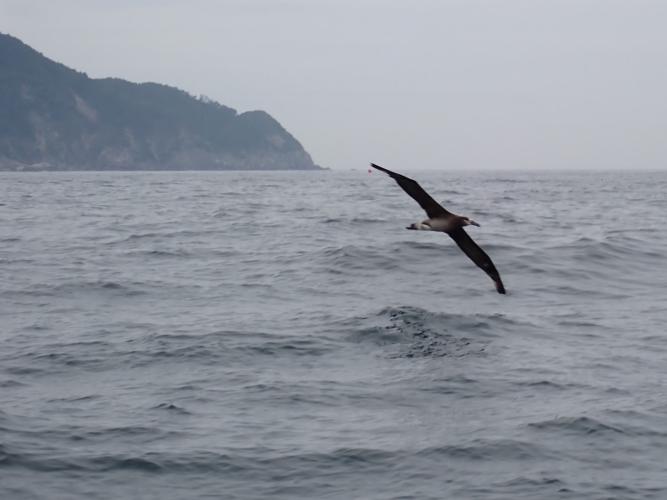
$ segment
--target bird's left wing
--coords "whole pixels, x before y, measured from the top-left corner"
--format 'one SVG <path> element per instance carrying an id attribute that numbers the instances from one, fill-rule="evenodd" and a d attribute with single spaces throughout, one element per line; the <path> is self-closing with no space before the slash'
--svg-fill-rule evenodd
<path id="1" fill-rule="evenodd" d="M 433 218 L 451 214 L 438 203 L 414 180 L 384 168 L 378 165 L 371 163 L 372 167 L 386 173 L 390 176 L 395 179 L 402 189 L 414 199 L 426 212 L 429 218 Z"/>
<path id="2" fill-rule="evenodd" d="M 495 283 L 498 293 L 505 294 L 506 292 L 502 281 L 498 272 L 490 258 L 472 239 L 464 230 L 462 226 L 448 233 L 466 255 L 479 267 L 488 274 Z"/>

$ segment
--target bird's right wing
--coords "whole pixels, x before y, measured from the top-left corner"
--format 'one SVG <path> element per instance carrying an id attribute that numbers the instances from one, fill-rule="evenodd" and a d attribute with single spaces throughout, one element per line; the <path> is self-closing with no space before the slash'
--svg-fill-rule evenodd
<path id="1" fill-rule="evenodd" d="M 488 274 L 495 283 L 498 293 L 505 294 L 505 289 L 499 274 L 490 258 L 472 239 L 464 230 L 462 226 L 448 233 L 466 255 L 479 267 Z"/>
<path id="2" fill-rule="evenodd" d="M 404 191 L 420 204 L 419 205 L 426 211 L 429 218 L 432 218 L 440 216 L 449 215 L 450 213 L 439 204 L 414 180 L 379 166 L 375 164 L 371 163 L 372 167 L 386 173 L 395 180 Z"/>

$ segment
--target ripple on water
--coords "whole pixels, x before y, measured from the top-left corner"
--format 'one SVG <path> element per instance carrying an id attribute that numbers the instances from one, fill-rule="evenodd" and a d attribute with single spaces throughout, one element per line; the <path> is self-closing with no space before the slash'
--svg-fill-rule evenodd
<path id="1" fill-rule="evenodd" d="M 342 321 L 341 325 L 350 325 L 353 332 L 347 335 L 351 341 L 375 344 L 379 346 L 390 346 L 388 355 L 392 357 L 442 357 L 446 356 L 459 357 L 484 354 L 486 348 L 493 339 L 526 326 L 526 323 L 519 322 L 501 314 L 461 314 L 435 313 L 419 308 L 409 306 L 387 307 L 371 317 L 357 318 Z"/>

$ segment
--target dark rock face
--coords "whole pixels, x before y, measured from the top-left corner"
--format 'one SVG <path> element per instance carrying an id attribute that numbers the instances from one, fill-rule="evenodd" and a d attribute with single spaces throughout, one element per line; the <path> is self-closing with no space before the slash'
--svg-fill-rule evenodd
<path id="1" fill-rule="evenodd" d="M 318 169 L 300 143 L 266 112 L 256 111 L 239 114 L 233 109 L 205 98 L 196 98 L 176 88 L 153 83 L 137 84 L 114 78 L 94 79 L 47 58 L 11 36 L 0 34 L 0 170 L 233 170 Z"/>

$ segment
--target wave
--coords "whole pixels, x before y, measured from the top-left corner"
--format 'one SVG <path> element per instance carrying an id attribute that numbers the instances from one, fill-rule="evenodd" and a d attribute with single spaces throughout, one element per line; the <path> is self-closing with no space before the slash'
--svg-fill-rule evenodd
<path id="1" fill-rule="evenodd" d="M 182 239 L 186 242 L 193 238 L 203 236 L 209 236 L 213 234 L 224 234 L 227 232 L 223 230 L 199 230 L 184 229 L 180 230 L 173 230 L 161 232 L 157 231 L 150 231 L 133 233 L 123 238 L 114 240 L 107 243 L 108 246 L 115 246 L 127 243 L 144 240 L 165 239 Z"/>
<path id="2" fill-rule="evenodd" d="M 193 362 L 199 365 L 215 365 L 233 362 L 242 362 L 245 358 L 257 362 L 257 356 L 279 357 L 286 356 L 320 356 L 337 348 L 338 344 L 334 341 L 321 336 L 301 335 L 289 335 L 255 332 L 217 331 L 211 333 L 196 335 L 164 334 L 153 334 L 130 342 L 131 349 L 117 347 L 115 353 L 116 363 L 120 362 L 132 366 L 141 366 L 159 362 L 169 359 L 173 362 Z"/>
<path id="3" fill-rule="evenodd" d="M 620 299 L 625 299 L 630 295 L 621 289 L 615 287 L 611 289 L 607 288 L 603 289 L 599 287 L 597 288 L 584 287 L 575 283 L 576 284 L 549 285 L 536 287 L 531 290 L 534 292 L 538 292 L 541 294 L 551 294 L 563 296 L 563 295 L 584 296 L 591 298 L 597 298 L 609 300 Z"/>
<path id="4" fill-rule="evenodd" d="M 435 241 L 399 240 L 393 242 L 387 246 L 370 245 L 366 246 L 352 244 L 325 248 L 314 253 L 313 257 L 315 262 L 325 266 L 327 271 L 335 274 L 352 275 L 369 275 L 379 272 L 386 273 L 413 272 L 419 268 L 423 273 L 424 263 L 432 263 L 437 266 L 445 259 L 452 258 L 461 259 L 461 252 L 455 244 L 447 238 Z M 490 253 L 496 255 L 501 253 L 512 254 L 521 249 L 513 245 L 498 243 L 491 244 L 485 243 L 484 247 Z M 473 266 L 470 272 L 474 272 Z"/>
<path id="5" fill-rule="evenodd" d="M 258 448 L 232 449 L 225 453 L 206 451 L 174 452 L 149 452 L 141 454 L 104 454 L 93 456 L 76 454 L 71 452 L 64 456 L 50 457 L 39 454 L 13 452 L 8 448 L 0 446 L 0 463 L 5 467 L 19 467 L 37 471 L 73 471 L 106 472 L 121 470 L 132 470 L 144 472 L 166 474 L 189 472 L 205 472 L 247 474 L 253 475 L 270 473 L 275 476 L 296 476 L 324 470 L 373 470 L 384 471 L 388 467 L 395 467 L 411 462 L 417 469 L 420 463 L 425 464 L 449 460 L 473 462 L 485 461 L 494 462 L 499 460 L 528 461 L 543 457 L 552 453 L 542 445 L 515 440 L 479 440 L 455 445 L 437 446 L 414 450 L 389 450 L 369 448 L 339 448 L 326 452 L 295 452 Z"/>
<path id="6" fill-rule="evenodd" d="M 144 250 L 132 250 L 127 252 L 126 255 L 146 256 L 147 257 L 180 258 L 192 256 L 192 252 L 184 249 L 173 250 L 155 249 L 146 249 Z"/>
<path id="7" fill-rule="evenodd" d="M 176 405 L 172 403 L 162 403 L 155 406 L 154 409 L 160 410 L 164 410 L 174 414 L 185 415 L 191 415 L 192 413 L 180 406 Z"/>
<path id="8" fill-rule="evenodd" d="M 380 251 L 377 247 L 365 247 L 354 245 L 346 245 L 339 247 L 329 247 L 317 252 L 316 259 L 329 266 L 329 271 L 336 273 L 347 273 L 352 272 L 356 273 L 361 270 L 371 270 L 375 268 L 381 268 L 388 271 L 397 268 L 400 262 L 398 258 L 384 251 Z"/>
<path id="9" fill-rule="evenodd" d="M 514 382 L 516 386 L 539 390 L 567 391 L 573 389 L 590 389 L 590 386 L 577 383 L 560 383 L 550 380 L 546 380 L 525 381 Z"/>
<path id="10" fill-rule="evenodd" d="M 320 221 L 324 224 L 338 224 L 342 223 L 353 224 L 380 224 L 388 222 L 388 219 L 378 218 L 352 217 L 350 218 L 338 217 L 329 217 Z"/>
<path id="11" fill-rule="evenodd" d="M 164 364 L 165 362 L 212 366 L 259 362 L 262 357 L 289 358 L 324 355 L 340 348 L 340 342 L 333 338 L 303 334 L 284 335 L 255 332 L 218 331 L 201 335 L 163 334 L 147 333 L 159 326 L 149 324 L 132 327 L 138 334 L 124 341 L 108 342 L 82 342 L 42 344 L 32 349 L 16 354 L 10 359 L 4 361 L 3 372 L 13 378 L 24 376 L 44 376 L 76 370 L 97 372 Z M 121 325 L 113 330 L 125 330 Z M 7 388 L 15 385 L 7 381 Z"/>
<path id="12" fill-rule="evenodd" d="M 379 346 L 395 345 L 399 350 L 391 355 L 401 357 L 442 357 L 447 356 L 458 357 L 484 354 L 487 345 L 495 338 L 518 329 L 530 326 L 526 323 L 512 319 L 503 314 L 470 314 L 436 313 L 412 306 L 386 307 L 373 316 L 347 319 L 340 322 L 339 326 L 351 330 L 347 337 L 349 341 L 373 344 Z"/>
<path id="13" fill-rule="evenodd" d="M 19 381 L 11 379 L 7 379 L 9 380 L 4 380 L 0 381 L 0 388 L 14 388 L 26 386 L 27 385 Z"/>
<path id="14" fill-rule="evenodd" d="M 67 293 L 78 293 L 101 292 L 119 296 L 132 296 L 143 295 L 147 293 L 143 288 L 148 284 L 145 282 L 129 282 L 121 283 L 116 281 L 104 280 L 98 281 L 87 281 L 67 283 L 62 285 L 57 286 L 53 289 L 56 294 Z"/>
<path id="15" fill-rule="evenodd" d="M 554 251 L 560 254 L 565 253 L 566 256 L 583 259 L 591 261 L 606 261 L 629 257 L 636 260 L 638 257 L 657 258 L 664 258 L 664 253 L 662 249 L 652 248 L 653 242 L 639 238 L 624 237 L 620 239 L 614 236 L 607 236 L 602 239 L 596 239 L 588 237 L 581 237 L 567 243 L 555 245 L 545 249 L 548 251 Z M 627 262 L 632 263 L 632 260 Z"/>
<path id="16" fill-rule="evenodd" d="M 147 294 L 149 289 L 163 288 L 162 284 L 158 282 L 136 281 L 126 281 L 122 282 L 110 280 L 82 280 L 80 281 L 68 281 L 57 284 L 51 282 L 47 283 L 32 284 L 24 289 L 11 289 L 2 291 L 0 295 L 11 296 L 46 297 L 57 297 L 78 295 L 85 294 L 97 294 L 112 297 L 133 297 Z"/>
<path id="17" fill-rule="evenodd" d="M 607 424 L 591 417 L 580 416 L 578 417 L 562 417 L 528 424 L 529 427 L 542 431 L 563 432 L 567 433 L 584 435 L 597 434 L 626 434 L 622 428 Z"/>

